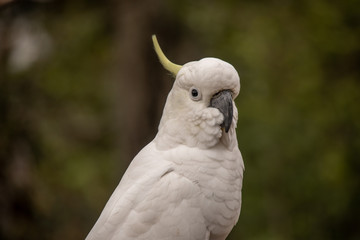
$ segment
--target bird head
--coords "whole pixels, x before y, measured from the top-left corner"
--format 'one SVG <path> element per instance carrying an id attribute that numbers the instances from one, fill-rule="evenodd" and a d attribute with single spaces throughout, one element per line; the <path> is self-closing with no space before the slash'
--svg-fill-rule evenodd
<path id="1" fill-rule="evenodd" d="M 204 58 L 198 61 L 188 62 L 182 66 L 173 63 L 168 60 L 162 51 L 155 36 L 153 36 L 154 47 L 164 68 L 171 72 L 176 77 L 172 88 L 168 96 L 159 128 L 159 133 L 164 130 L 164 134 L 173 135 L 178 143 L 194 146 L 211 147 L 215 145 L 219 142 L 220 138 L 227 134 L 232 133 L 235 135 L 235 129 L 237 118 L 237 111 L 234 100 L 238 95 L 240 90 L 240 81 L 238 73 L 232 65 L 222 60 L 215 58 Z"/>

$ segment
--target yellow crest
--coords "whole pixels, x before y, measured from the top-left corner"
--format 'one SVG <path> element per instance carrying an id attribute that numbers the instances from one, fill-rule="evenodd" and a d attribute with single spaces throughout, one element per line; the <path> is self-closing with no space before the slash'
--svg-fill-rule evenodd
<path id="1" fill-rule="evenodd" d="M 156 52 L 158 56 L 160 61 L 164 68 L 170 72 L 175 76 L 177 75 L 182 66 L 172 63 L 165 55 L 160 47 L 160 46 L 157 40 L 156 35 L 152 35 L 153 44 Z"/>

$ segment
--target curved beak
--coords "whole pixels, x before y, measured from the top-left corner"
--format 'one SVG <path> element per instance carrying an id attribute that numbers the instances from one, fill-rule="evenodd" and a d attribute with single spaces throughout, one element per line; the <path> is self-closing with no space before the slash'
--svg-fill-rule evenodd
<path id="1" fill-rule="evenodd" d="M 224 120 L 222 124 L 221 125 L 225 130 L 225 132 L 228 132 L 232 123 L 233 117 L 233 103 L 232 94 L 230 90 L 224 90 L 219 92 L 212 97 L 210 101 L 210 107 L 213 107 L 218 109 L 224 116 Z"/>

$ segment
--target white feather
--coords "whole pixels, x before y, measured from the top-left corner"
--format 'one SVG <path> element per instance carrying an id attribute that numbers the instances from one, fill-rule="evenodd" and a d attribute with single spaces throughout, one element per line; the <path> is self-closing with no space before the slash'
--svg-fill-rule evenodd
<path id="1" fill-rule="evenodd" d="M 244 167 L 242 158 L 237 143 L 235 128 L 237 120 L 237 111 L 234 103 L 234 113 L 233 122 L 228 133 L 224 132 L 220 126 L 224 118 L 218 109 L 208 107 L 211 96 L 222 90 L 227 89 L 232 90 L 234 99 L 238 94 L 240 89 L 239 78 L 234 68 L 229 64 L 214 58 L 207 58 L 199 61 L 186 64 L 180 69 L 172 89 L 168 97 L 157 136 L 135 157 L 105 207 L 98 220 L 86 239 L 180 239 L 186 240 L 195 239 L 225 239 L 237 221 L 240 213 L 242 181 Z M 201 91 L 202 99 L 198 101 L 192 100 L 189 94 L 189 89 L 194 86 Z"/>

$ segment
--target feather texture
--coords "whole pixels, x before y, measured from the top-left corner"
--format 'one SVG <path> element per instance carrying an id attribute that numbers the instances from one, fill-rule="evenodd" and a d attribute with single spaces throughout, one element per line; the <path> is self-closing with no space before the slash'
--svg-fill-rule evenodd
<path id="1" fill-rule="evenodd" d="M 225 118 L 218 109 L 209 107 L 209 102 L 212 96 L 221 90 L 228 89 L 232 91 L 234 99 L 238 94 L 240 87 L 239 78 L 234 68 L 229 64 L 214 58 L 207 58 L 196 62 L 192 62 L 184 65 L 180 70 L 167 100 L 162 119 L 159 127 L 159 131 L 154 140 L 141 150 L 133 160 L 105 207 L 94 227 L 88 235 L 86 240 L 105 239 L 180 239 L 184 240 L 199 239 L 225 239 L 237 221 L 240 213 L 241 203 L 241 194 L 244 165 L 237 143 L 235 127 L 237 122 L 237 109 L 233 102 L 234 112 L 233 121 L 228 134 L 220 127 Z M 202 99 L 192 99 L 189 90 L 194 87 L 201 93 Z"/>

